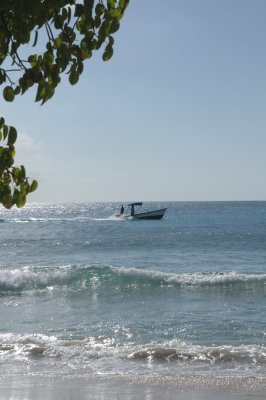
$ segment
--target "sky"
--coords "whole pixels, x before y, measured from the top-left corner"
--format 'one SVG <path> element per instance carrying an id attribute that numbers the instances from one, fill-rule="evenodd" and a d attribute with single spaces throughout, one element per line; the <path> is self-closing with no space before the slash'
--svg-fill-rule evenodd
<path id="1" fill-rule="evenodd" d="M 38 191 L 29 196 L 29 201 L 42 202 L 141 201 L 213 201 L 236 200 L 266 200 L 266 134 L 266 0 L 131 0 L 119 30 L 115 35 L 114 56 L 108 63 L 101 60 L 101 53 L 95 54 L 85 65 L 84 72 L 76 86 L 72 86 L 64 80 L 51 100 L 42 106 L 34 102 L 35 90 L 16 98 L 13 103 L 0 102 L 0 114 L 4 116 L 7 124 L 15 126 L 20 134 L 17 144 L 17 163 L 25 165 L 28 175 L 39 181 Z"/>

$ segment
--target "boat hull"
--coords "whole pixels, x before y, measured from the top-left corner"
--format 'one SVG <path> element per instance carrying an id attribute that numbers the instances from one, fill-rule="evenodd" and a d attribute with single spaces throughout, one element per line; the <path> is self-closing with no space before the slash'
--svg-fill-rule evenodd
<path id="1" fill-rule="evenodd" d="M 162 219 L 167 209 L 168 208 L 163 208 L 165 209 L 161 209 L 147 212 L 139 213 L 138 213 L 133 216 L 128 217 L 133 220 L 157 220 Z"/>

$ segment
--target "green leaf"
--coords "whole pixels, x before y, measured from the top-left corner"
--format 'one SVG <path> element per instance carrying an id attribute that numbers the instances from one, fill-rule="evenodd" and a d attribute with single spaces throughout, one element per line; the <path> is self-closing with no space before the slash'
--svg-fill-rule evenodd
<path id="1" fill-rule="evenodd" d="M 30 192 L 31 192 L 35 191 L 38 187 L 38 182 L 35 180 L 33 180 L 30 187 Z"/>
<path id="2" fill-rule="evenodd" d="M 10 86 L 6 86 L 8 87 L 5 87 L 3 91 L 3 95 L 4 99 L 8 102 L 12 102 L 13 101 L 15 96 L 13 88 Z"/>
<path id="3" fill-rule="evenodd" d="M 114 44 L 114 40 L 112 36 L 110 35 L 108 36 L 109 44 L 110 45 L 112 46 Z"/>
<path id="4" fill-rule="evenodd" d="M 46 93 L 46 86 L 44 84 L 40 83 L 38 86 L 38 88 L 35 100 L 36 102 L 41 100 L 45 97 Z"/>
<path id="5" fill-rule="evenodd" d="M 112 8 L 115 7 L 116 1 L 117 0 L 107 0 L 107 2 L 108 8 Z"/>
<path id="6" fill-rule="evenodd" d="M 101 17 L 97 16 L 96 16 L 94 20 L 94 24 L 96 28 L 99 28 L 101 25 Z"/>
<path id="7" fill-rule="evenodd" d="M 113 49 L 111 45 L 107 45 L 104 52 L 102 57 L 103 61 L 107 61 L 112 57 L 113 53 Z"/>
<path id="8" fill-rule="evenodd" d="M 104 41 L 105 41 L 106 37 L 107 24 L 106 21 L 104 21 L 101 26 L 98 33 L 98 41 L 96 49 L 99 49 Z"/>
<path id="9" fill-rule="evenodd" d="M 28 61 L 31 65 L 33 67 L 36 65 L 37 61 L 37 55 L 35 54 L 36 55 L 31 55 L 28 57 Z"/>
<path id="10" fill-rule="evenodd" d="M 79 4 L 76 4 L 75 8 L 75 12 L 74 16 L 77 17 L 81 17 L 83 15 L 84 11 L 84 7 L 83 5 L 78 3 Z"/>
<path id="11" fill-rule="evenodd" d="M 54 41 L 54 45 L 56 49 L 60 48 L 60 47 L 62 43 L 62 37 L 59 35 Z"/>
<path id="12" fill-rule="evenodd" d="M 84 69 L 83 64 L 82 62 L 79 62 L 77 67 L 77 71 L 79 75 L 81 75 L 83 71 L 83 67 Z"/>
<path id="13" fill-rule="evenodd" d="M 104 5 L 99 3 L 96 5 L 95 12 L 95 14 L 99 17 L 104 13 L 105 9 Z"/>
<path id="14" fill-rule="evenodd" d="M 48 52 L 45 52 L 43 57 L 44 61 L 50 64 L 52 64 L 54 60 L 54 56 L 52 52 L 46 51 Z"/>
<path id="15" fill-rule="evenodd" d="M 6 81 L 6 75 L 5 71 L 0 71 L 0 85 Z"/>
<path id="16" fill-rule="evenodd" d="M 23 193 L 20 192 L 16 194 L 16 204 L 18 208 L 20 208 L 24 206 L 26 202 L 26 195 Z"/>
<path id="17" fill-rule="evenodd" d="M 115 32 L 119 29 L 120 25 L 120 24 L 117 18 L 114 18 L 112 21 L 112 22 L 109 29 L 109 33 L 111 34 Z"/>
<path id="18" fill-rule="evenodd" d="M 17 86 L 14 91 L 15 96 L 16 95 L 20 94 L 20 92 L 21 90 L 19 86 Z"/>
<path id="19" fill-rule="evenodd" d="M 127 8 L 129 4 L 129 0 L 119 0 L 119 8 L 124 12 L 126 8 Z"/>
<path id="20" fill-rule="evenodd" d="M 70 22 L 72 13 L 71 12 L 71 7 L 68 7 L 68 15 L 67 22 L 69 23 Z"/>
<path id="21" fill-rule="evenodd" d="M 52 53 L 53 51 L 53 47 L 51 43 L 52 42 L 48 42 L 46 45 L 46 49 L 50 52 Z"/>
<path id="22" fill-rule="evenodd" d="M 21 166 L 21 170 L 20 175 L 21 179 L 25 179 L 26 177 L 26 173 L 25 168 L 22 164 Z"/>
<path id="23" fill-rule="evenodd" d="M 35 31 L 35 36 L 33 44 L 33 47 L 35 47 L 37 43 L 38 39 L 38 30 Z"/>
<path id="24" fill-rule="evenodd" d="M 74 71 L 72 71 L 69 76 L 69 81 L 71 85 L 75 85 L 78 81 L 79 80 L 79 76 L 78 72 Z"/>
<path id="25" fill-rule="evenodd" d="M 121 12 L 120 10 L 115 8 L 111 8 L 109 12 L 111 16 L 117 18 L 115 17 L 120 17 Z"/>
<path id="26" fill-rule="evenodd" d="M 13 167 L 12 170 L 12 180 L 17 184 L 19 184 L 20 178 L 21 180 L 20 175 L 20 168 L 17 167 Z"/>
<path id="27" fill-rule="evenodd" d="M 10 209 L 12 206 L 12 196 L 11 194 L 7 194 L 3 196 L 2 199 L 2 203 L 5 208 Z"/>
<path id="28" fill-rule="evenodd" d="M 17 136 L 17 132 L 15 128 L 11 126 L 10 127 L 8 137 L 8 145 L 12 145 L 16 142 Z"/>
<path id="29" fill-rule="evenodd" d="M 5 124 L 3 127 L 3 136 L 5 140 L 8 134 L 9 129 L 7 125 Z"/>
<path id="30" fill-rule="evenodd" d="M 68 12 L 66 8 L 63 8 L 62 11 L 62 16 L 63 20 L 67 20 L 68 16 Z"/>

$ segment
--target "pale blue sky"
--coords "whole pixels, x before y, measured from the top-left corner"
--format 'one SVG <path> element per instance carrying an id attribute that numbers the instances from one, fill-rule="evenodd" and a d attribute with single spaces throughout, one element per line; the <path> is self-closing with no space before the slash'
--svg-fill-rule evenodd
<path id="1" fill-rule="evenodd" d="M 13 104 L 1 102 L 1 113 L 9 124 L 14 125 L 22 134 L 17 153 L 19 161 L 25 165 L 29 175 L 39 180 L 39 190 L 29 197 L 30 201 L 81 201 L 178 200 L 266 200 L 266 134 L 266 0 L 143 0 L 131 0 L 120 29 L 115 38 L 115 54 L 108 63 L 101 62 L 100 54 L 87 62 L 83 76 L 75 87 L 64 83 L 58 89 L 53 99 L 42 107 L 33 102 L 35 91 L 16 99 Z"/>

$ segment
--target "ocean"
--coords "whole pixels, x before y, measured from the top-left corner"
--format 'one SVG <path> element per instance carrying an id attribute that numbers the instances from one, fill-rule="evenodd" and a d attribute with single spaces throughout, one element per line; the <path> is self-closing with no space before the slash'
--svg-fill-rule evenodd
<path id="1" fill-rule="evenodd" d="M 132 221 L 119 219 L 114 216 L 122 204 L 114 203 L 28 204 L 24 209 L 0 210 L 0 374 L 5 377 L 76 375 L 87 374 L 106 375 L 179 375 L 252 377 L 263 378 L 266 373 L 266 202 L 154 202 L 144 204 L 147 209 L 168 207 L 163 220 L 147 221 Z"/>

